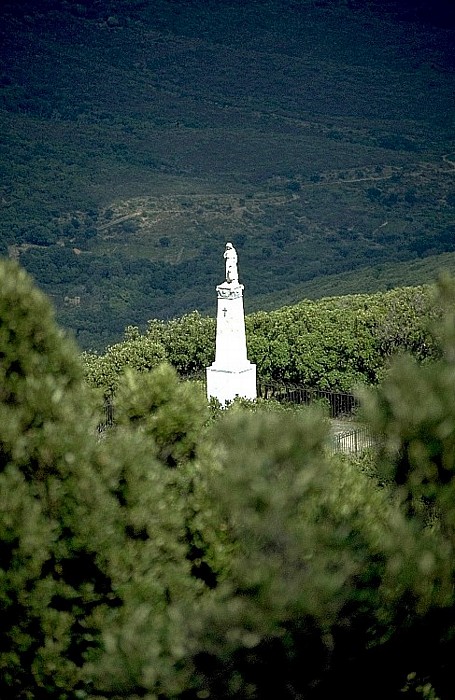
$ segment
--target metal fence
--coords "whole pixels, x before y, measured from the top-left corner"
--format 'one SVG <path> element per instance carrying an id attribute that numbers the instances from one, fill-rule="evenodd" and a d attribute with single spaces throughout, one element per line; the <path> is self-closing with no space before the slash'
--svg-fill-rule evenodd
<path id="1" fill-rule="evenodd" d="M 359 405 L 357 398 L 353 394 L 346 392 L 338 392 L 308 388 L 304 386 L 292 384 L 264 382 L 258 381 L 257 386 L 257 394 L 258 398 L 269 399 L 273 399 L 281 403 L 288 403 L 300 405 L 307 405 L 318 402 L 323 403 L 328 407 L 331 418 L 336 418 L 351 417 L 355 412 Z M 112 400 L 104 402 L 104 419 L 97 429 L 101 432 L 114 424 L 114 404 Z"/>
<path id="2" fill-rule="evenodd" d="M 104 401 L 103 411 L 104 415 L 104 420 L 98 424 L 97 429 L 99 433 L 103 433 L 106 429 L 113 426 L 115 421 L 114 420 L 114 405 L 112 399 Z"/>
<path id="3" fill-rule="evenodd" d="M 307 404 L 318 402 L 324 403 L 328 406 L 331 418 L 336 418 L 352 416 L 358 407 L 359 403 L 357 399 L 353 394 L 346 392 L 338 392 L 323 390 L 311 389 L 303 386 L 277 383 L 264 383 L 258 382 L 257 391 L 258 397 L 266 399 L 274 399 L 282 403 Z"/>
<path id="4" fill-rule="evenodd" d="M 359 454 L 367 449 L 377 446 L 377 441 L 366 427 L 360 427 L 347 431 L 338 433 L 333 436 L 331 443 L 332 452 L 343 452 L 349 454 Z"/>

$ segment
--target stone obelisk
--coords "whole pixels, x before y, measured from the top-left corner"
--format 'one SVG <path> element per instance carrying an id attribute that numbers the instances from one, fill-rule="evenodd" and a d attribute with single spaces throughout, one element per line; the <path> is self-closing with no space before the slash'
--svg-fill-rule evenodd
<path id="1" fill-rule="evenodd" d="M 207 398 L 215 397 L 223 406 L 238 396 L 253 400 L 257 397 L 256 388 L 256 365 L 251 363 L 247 358 L 243 297 L 244 285 L 239 283 L 238 275 L 237 254 L 235 249 L 231 243 L 227 243 L 224 254 L 226 274 L 226 278 L 224 282 L 216 287 L 217 297 L 216 350 L 214 363 L 206 369 L 207 377 Z"/>

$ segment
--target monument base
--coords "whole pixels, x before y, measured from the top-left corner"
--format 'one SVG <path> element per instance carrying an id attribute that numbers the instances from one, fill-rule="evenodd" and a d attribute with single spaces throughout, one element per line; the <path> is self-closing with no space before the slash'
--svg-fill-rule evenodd
<path id="1" fill-rule="evenodd" d="M 207 395 L 209 399 L 212 397 L 217 398 L 222 406 L 229 402 L 233 401 L 237 396 L 252 400 L 256 399 L 257 395 L 256 380 L 256 365 L 251 363 L 247 364 L 244 369 L 218 369 L 215 363 L 210 367 L 206 367 L 207 383 Z"/>

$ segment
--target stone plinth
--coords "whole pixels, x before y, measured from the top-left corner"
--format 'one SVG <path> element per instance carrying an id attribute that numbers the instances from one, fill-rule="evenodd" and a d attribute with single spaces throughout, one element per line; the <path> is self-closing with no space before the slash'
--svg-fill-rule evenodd
<path id="1" fill-rule="evenodd" d="M 223 405 L 232 400 L 237 396 L 252 399 L 256 399 L 256 366 L 248 361 L 246 342 L 243 299 L 243 286 L 237 282 L 231 283 L 226 282 L 216 287 L 218 300 L 217 307 L 216 346 L 215 361 L 207 370 L 207 398 L 215 397 Z"/>

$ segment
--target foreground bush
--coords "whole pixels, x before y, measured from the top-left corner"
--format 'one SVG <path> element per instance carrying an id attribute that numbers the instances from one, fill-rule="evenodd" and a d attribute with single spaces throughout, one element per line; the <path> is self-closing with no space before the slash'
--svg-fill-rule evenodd
<path id="1" fill-rule="evenodd" d="M 205 420 L 204 402 L 198 397 L 186 401 L 174 372 L 154 381 L 156 403 L 165 405 L 150 430 L 137 429 L 133 407 L 130 430 L 119 430 L 100 442 L 96 438 L 95 421 L 90 412 L 91 395 L 84 382 L 76 348 L 56 328 L 48 302 L 14 263 L 0 264 L 0 355 L 1 359 L 0 420 L 0 533 L 1 537 L 0 604 L 2 623 L 0 633 L 0 697 L 26 698 L 111 697 L 114 690 L 123 697 L 158 688 L 169 678 L 172 686 L 174 663 L 182 657 L 183 612 L 206 587 L 202 574 L 214 576 L 205 561 L 196 521 L 200 517 L 192 499 L 199 499 L 196 434 Z M 167 466 L 182 466 L 180 472 Z"/>

